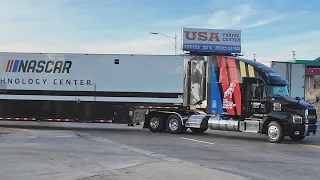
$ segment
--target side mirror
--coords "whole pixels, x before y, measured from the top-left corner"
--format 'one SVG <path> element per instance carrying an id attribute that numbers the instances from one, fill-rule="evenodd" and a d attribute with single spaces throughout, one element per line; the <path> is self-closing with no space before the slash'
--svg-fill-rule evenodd
<path id="1" fill-rule="evenodd" d="M 320 100 L 320 97 L 318 95 L 316 98 L 316 99 L 317 104 Z"/>
<path id="2" fill-rule="evenodd" d="M 299 97 L 294 98 L 299 101 L 302 99 Z"/>

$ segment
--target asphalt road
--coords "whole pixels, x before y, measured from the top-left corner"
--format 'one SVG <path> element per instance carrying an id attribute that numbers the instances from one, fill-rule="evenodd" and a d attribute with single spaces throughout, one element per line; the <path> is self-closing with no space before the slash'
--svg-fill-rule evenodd
<path id="1" fill-rule="evenodd" d="M 153 133 L 146 129 L 142 129 L 142 126 L 128 127 L 125 125 L 101 124 L 65 124 L 67 123 L 45 124 L 40 125 L 44 127 L 48 126 L 61 128 L 63 127 L 77 133 L 82 133 L 108 141 L 109 140 L 114 142 L 148 151 L 155 155 L 157 153 L 165 156 L 182 160 L 198 164 L 204 167 L 229 173 L 252 179 L 263 180 L 272 179 L 287 180 L 320 179 L 320 131 L 316 136 L 308 137 L 300 143 L 293 143 L 290 139 L 285 139 L 281 144 L 275 144 L 267 142 L 265 136 L 256 134 L 216 131 L 209 130 L 203 134 L 194 134 L 190 132 L 186 134 L 178 135 L 166 133 Z M 91 148 L 97 148 L 92 146 Z"/>
<path id="2" fill-rule="evenodd" d="M 231 132 L 213 131 L 209 130 L 204 134 L 192 134 L 191 132 L 183 135 L 176 135 L 165 133 L 153 133 L 146 129 L 142 129 L 141 126 L 133 128 L 112 128 L 97 130 L 77 130 L 88 133 L 94 136 L 100 137 L 124 144 L 159 153 L 175 158 L 181 159 L 199 164 L 203 166 L 236 174 L 249 178 L 263 180 L 275 179 L 284 180 L 320 179 L 320 133 L 312 137 L 308 137 L 303 141 L 299 143 L 293 143 L 290 139 L 286 139 L 282 144 L 275 144 L 267 142 L 265 136 L 262 135 Z"/>
<path id="3" fill-rule="evenodd" d="M 129 146 L 80 132 L 71 130 L 23 129 L 18 128 L 0 128 L 0 180 L 35 180 L 51 180 L 55 179 L 64 180 L 142 180 L 182 179 L 186 180 L 203 179 L 230 180 L 245 180 L 246 178 L 236 175 L 200 166 L 197 164 L 188 162 L 178 159 L 169 157 L 134 147 Z"/>

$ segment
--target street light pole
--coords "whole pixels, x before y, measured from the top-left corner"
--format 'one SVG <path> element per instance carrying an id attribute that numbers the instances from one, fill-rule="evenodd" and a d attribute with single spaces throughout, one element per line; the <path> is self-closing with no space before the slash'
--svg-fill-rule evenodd
<path id="1" fill-rule="evenodd" d="M 175 48 L 175 55 L 177 55 L 177 36 L 175 32 L 175 46 L 174 44 Z"/>
<path id="2" fill-rule="evenodd" d="M 162 35 L 166 37 L 167 37 L 168 40 L 174 45 L 175 49 L 175 55 L 177 55 L 177 37 L 176 33 L 174 37 L 172 37 L 168 36 L 168 35 L 156 32 L 150 32 L 150 34 L 157 35 Z M 174 43 L 168 38 L 171 38 L 175 40 Z"/>

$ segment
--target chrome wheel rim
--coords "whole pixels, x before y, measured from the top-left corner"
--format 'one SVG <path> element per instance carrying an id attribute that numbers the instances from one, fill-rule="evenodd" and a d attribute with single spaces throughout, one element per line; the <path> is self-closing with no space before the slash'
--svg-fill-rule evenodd
<path id="1" fill-rule="evenodd" d="M 170 130 L 175 131 L 177 130 L 179 125 L 178 124 L 178 120 L 174 118 L 172 118 L 171 120 L 170 118 L 169 125 Z"/>
<path id="2" fill-rule="evenodd" d="M 268 135 L 270 139 L 275 140 L 279 137 L 279 129 L 275 126 L 273 125 L 269 127 L 268 130 Z"/>
<path id="3" fill-rule="evenodd" d="M 159 125 L 159 119 L 155 117 L 153 117 L 150 121 L 150 126 L 154 129 L 156 129 Z"/>

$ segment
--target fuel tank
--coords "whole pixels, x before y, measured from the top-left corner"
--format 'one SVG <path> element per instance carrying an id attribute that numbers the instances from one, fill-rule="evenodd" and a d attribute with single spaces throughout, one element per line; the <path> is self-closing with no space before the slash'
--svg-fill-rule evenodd
<path id="1" fill-rule="evenodd" d="M 239 121 L 235 120 L 231 118 L 222 117 L 218 116 L 213 116 L 209 118 L 208 123 L 208 127 L 213 130 L 231 131 L 238 131 L 239 133 Z"/>

